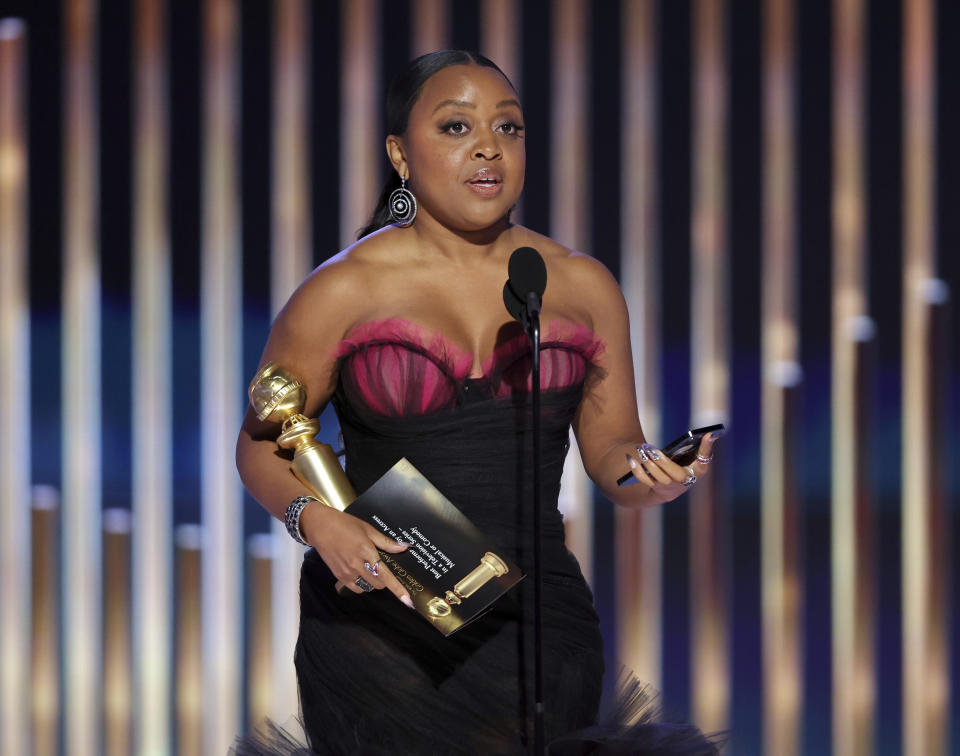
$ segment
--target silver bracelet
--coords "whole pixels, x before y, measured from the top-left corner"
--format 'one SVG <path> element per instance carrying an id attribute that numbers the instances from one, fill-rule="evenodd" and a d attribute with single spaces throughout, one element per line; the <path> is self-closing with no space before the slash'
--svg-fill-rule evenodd
<path id="1" fill-rule="evenodd" d="M 300 520 L 303 509 L 311 502 L 320 501 L 316 497 L 310 496 L 299 496 L 292 501 L 285 511 L 284 520 L 287 531 L 295 541 L 305 546 L 310 546 L 309 542 L 305 539 L 300 529 Z"/>

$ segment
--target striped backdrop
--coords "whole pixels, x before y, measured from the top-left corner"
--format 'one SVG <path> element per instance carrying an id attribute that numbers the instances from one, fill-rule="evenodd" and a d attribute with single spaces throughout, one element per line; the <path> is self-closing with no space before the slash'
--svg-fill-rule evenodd
<path id="1" fill-rule="evenodd" d="M 600 259 L 618 276 L 629 306 L 639 408 L 647 436 L 661 445 L 694 424 L 728 423 L 713 475 L 684 499 L 645 512 L 618 511 L 596 494 L 571 453 L 560 496 L 569 540 L 593 588 L 605 638 L 609 680 L 625 665 L 661 691 L 665 708 L 710 730 L 731 730 L 730 754 L 947 754 L 960 744 L 960 624 L 958 479 L 957 283 L 960 264 L 960 99 L 960 6 L 948 0 L 224 0 L 0 0 L 0 754 L 224 754 L 234 737 L 268 716 L 287 723 L 298 707 L 292 659 L 297 623 L 297 576 L 302 552 L 242 489 L 232 461 L 235 436 L 271 318 L 307 272 L 356 237 L 386 176 L 380 106 L 388 79 L 416 54 L 443 47 L 478 49 L 499 62 L 520 91 L 526 112 L 528 168 L 521 222 Z M 337 444 L 336 418 L 324 413 L 322 439 Z"/>

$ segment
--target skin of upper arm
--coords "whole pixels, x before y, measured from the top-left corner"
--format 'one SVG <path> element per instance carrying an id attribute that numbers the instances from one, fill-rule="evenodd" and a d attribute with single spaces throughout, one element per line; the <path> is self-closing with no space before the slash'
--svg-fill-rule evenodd
<path id="1" fill-rule="evenodd" d="M 356 281 L 362 274 L 357 265 L 341 254 L 316 269 L 296 290 L 275 318 L 259 366 L 271 361 L 285 368 L 300 380 L 306 391 L 306 402 L 303 413 L 309 417 L 317 416 L 329 400 L 336 386 L 338 365 L 335 356 L 337 345 L 355 319 Z M 277 425 L 259 421 L 249 410 L 242 429 L 253 438 L 276 438 Z"/>
<path id="2" fill-rule="evenodd" d="M 604 349 L 584 384 L 584 394 L 573 422 L 573 427 L 587 473 L 601 489 L 610 489 L 610 482 L 601 477 L 601 462 L 606 455 L 618 446 L 625 444 L 641 444 L 644 439 L 638 415 L 628 312 L 624 298 L 615 279 L 601 263 L 586 256 L 578 255 L 574 262 L 579 268 L 577 275 L 586 297 L 586 305 L 593 321 L 593 332 L 604 342 Z"/>

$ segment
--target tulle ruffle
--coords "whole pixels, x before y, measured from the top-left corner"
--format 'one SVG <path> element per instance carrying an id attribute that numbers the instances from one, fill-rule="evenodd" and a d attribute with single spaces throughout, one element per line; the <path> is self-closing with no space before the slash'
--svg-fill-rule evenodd
<path id="1" fill-rule="evenodd" d="M 400 317 L 366 322 L 353 328 L 339 344 L 333 356 L 341 362 L 341 379 L 349 401 L 362 404 L 377 414 L 388 417 L 407 417 L 429 414 L 455 406 L 468 379 L 475 382 L 474 390 L 499 398 L 528 394 L 531 386 L 530 348 L 526 336 L 517 324 L 510 324 L 501 334 L 503 339 L 480 367 L 482 376 L 469 378 L 474 359 L 470 353 L 452 342 L 443 334 Z M 545 391 L 560 390 L 581 384 L 603 349 L 603 343 L 586 326 L 563 319 L 554 319 L 547 324 L 541 339 L 541 388 Z"/>
<path id="2" fill-rule="evenodd" d="M 706 736 L 693 724 L 667 718 L 661 707 L 658 694 L 631 675 L 622 675 L 616 695 L 606 706 L 598 724 L 577 730 L 553 739 L 547 746 L 547 756 L 712 756 L 719 754 L 724 742 L 724 735 Z M 285 727 L 268 719 L 260 728 L 235 741 L 229 756 L 314 756 L 318 753 L 330 756 L 401 756 L 395 748 L 383 749 L 375 744 L 363 743 L 356 733 L 344 733 L 333 735 L 315 751 L 307 743 L 299 720 Z M 471 749 L 470 744 L 464 743 L 462 748 L 453 751 L 432 749 L 421 752 L 424 756 L 458 756 L 479 752 Z M 521 748 L 508 756 L 525 756 L 527 749 Z"/>

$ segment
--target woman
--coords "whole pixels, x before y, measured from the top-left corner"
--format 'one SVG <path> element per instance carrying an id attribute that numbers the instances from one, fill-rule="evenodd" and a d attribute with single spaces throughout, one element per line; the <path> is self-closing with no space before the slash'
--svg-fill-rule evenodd
<path id="1" fill-rule="evenodd" d="M 571 422 L 587 473 L 609 499 L 629 507 L 668 502 L 685 492 L 693 477 L 708 474 L 712 439 L 702 442 L 699 461 L 686 470 L 645 444 L 637 413 L 626 307 L 614 278 L 596 261 L 509 221 L 524 184 L 525 124 L 517 94 L 504 74 L 485 57 L 454 50 L 424 55 L 393 81 L 388 94 L 386 151 L 395 172 L 359 241 L 317 269 L 296 291 L 275 322 L 262 358 L 287 366 L 306 383 L 310 417 L 332 400 L 344 435 L 347 475 L 361 493 L 404 455 L 525 571 L 532 573 L 529 381 L 530 367 L 526 337 L 504 308 L 502 293 L 510 253 L 518 247 L 534 246 L 545 259 L 549 283 L 542 316 L 543 639 L 546 741 L 595 723 L 603 673 L 601 638 L 592 599 L 575 559 L 564 547 L 563 524 L 555 506 Z M 276 453 L 277 430 L 247 414 L 238 442 L 237 461 L 246 488 L 273 516 L 299 518 L 292 529 L 310 543 L 301 577 L 301 627 L 295 656 L 304 725 L 312 748 L 319 753 L 524 754 L 532 739 L 533 698 L 532 587 L 524 580 L 475 622 L 446 639 L 408 607 L 411 599 L 389 570 L 376 570 L 379 549 L 394 553 L 406 548 L 349 514 L 298 499 L 306 493 Z M 682 747 L 713 748 L 692 727 Z M 629 468 L 641 485 L 619 488 L 615 482 Z M 353 594 L 339 595 L 333 587 L 339 579 Z M 248 741 L 242 753 L 262 753 Z"/>

